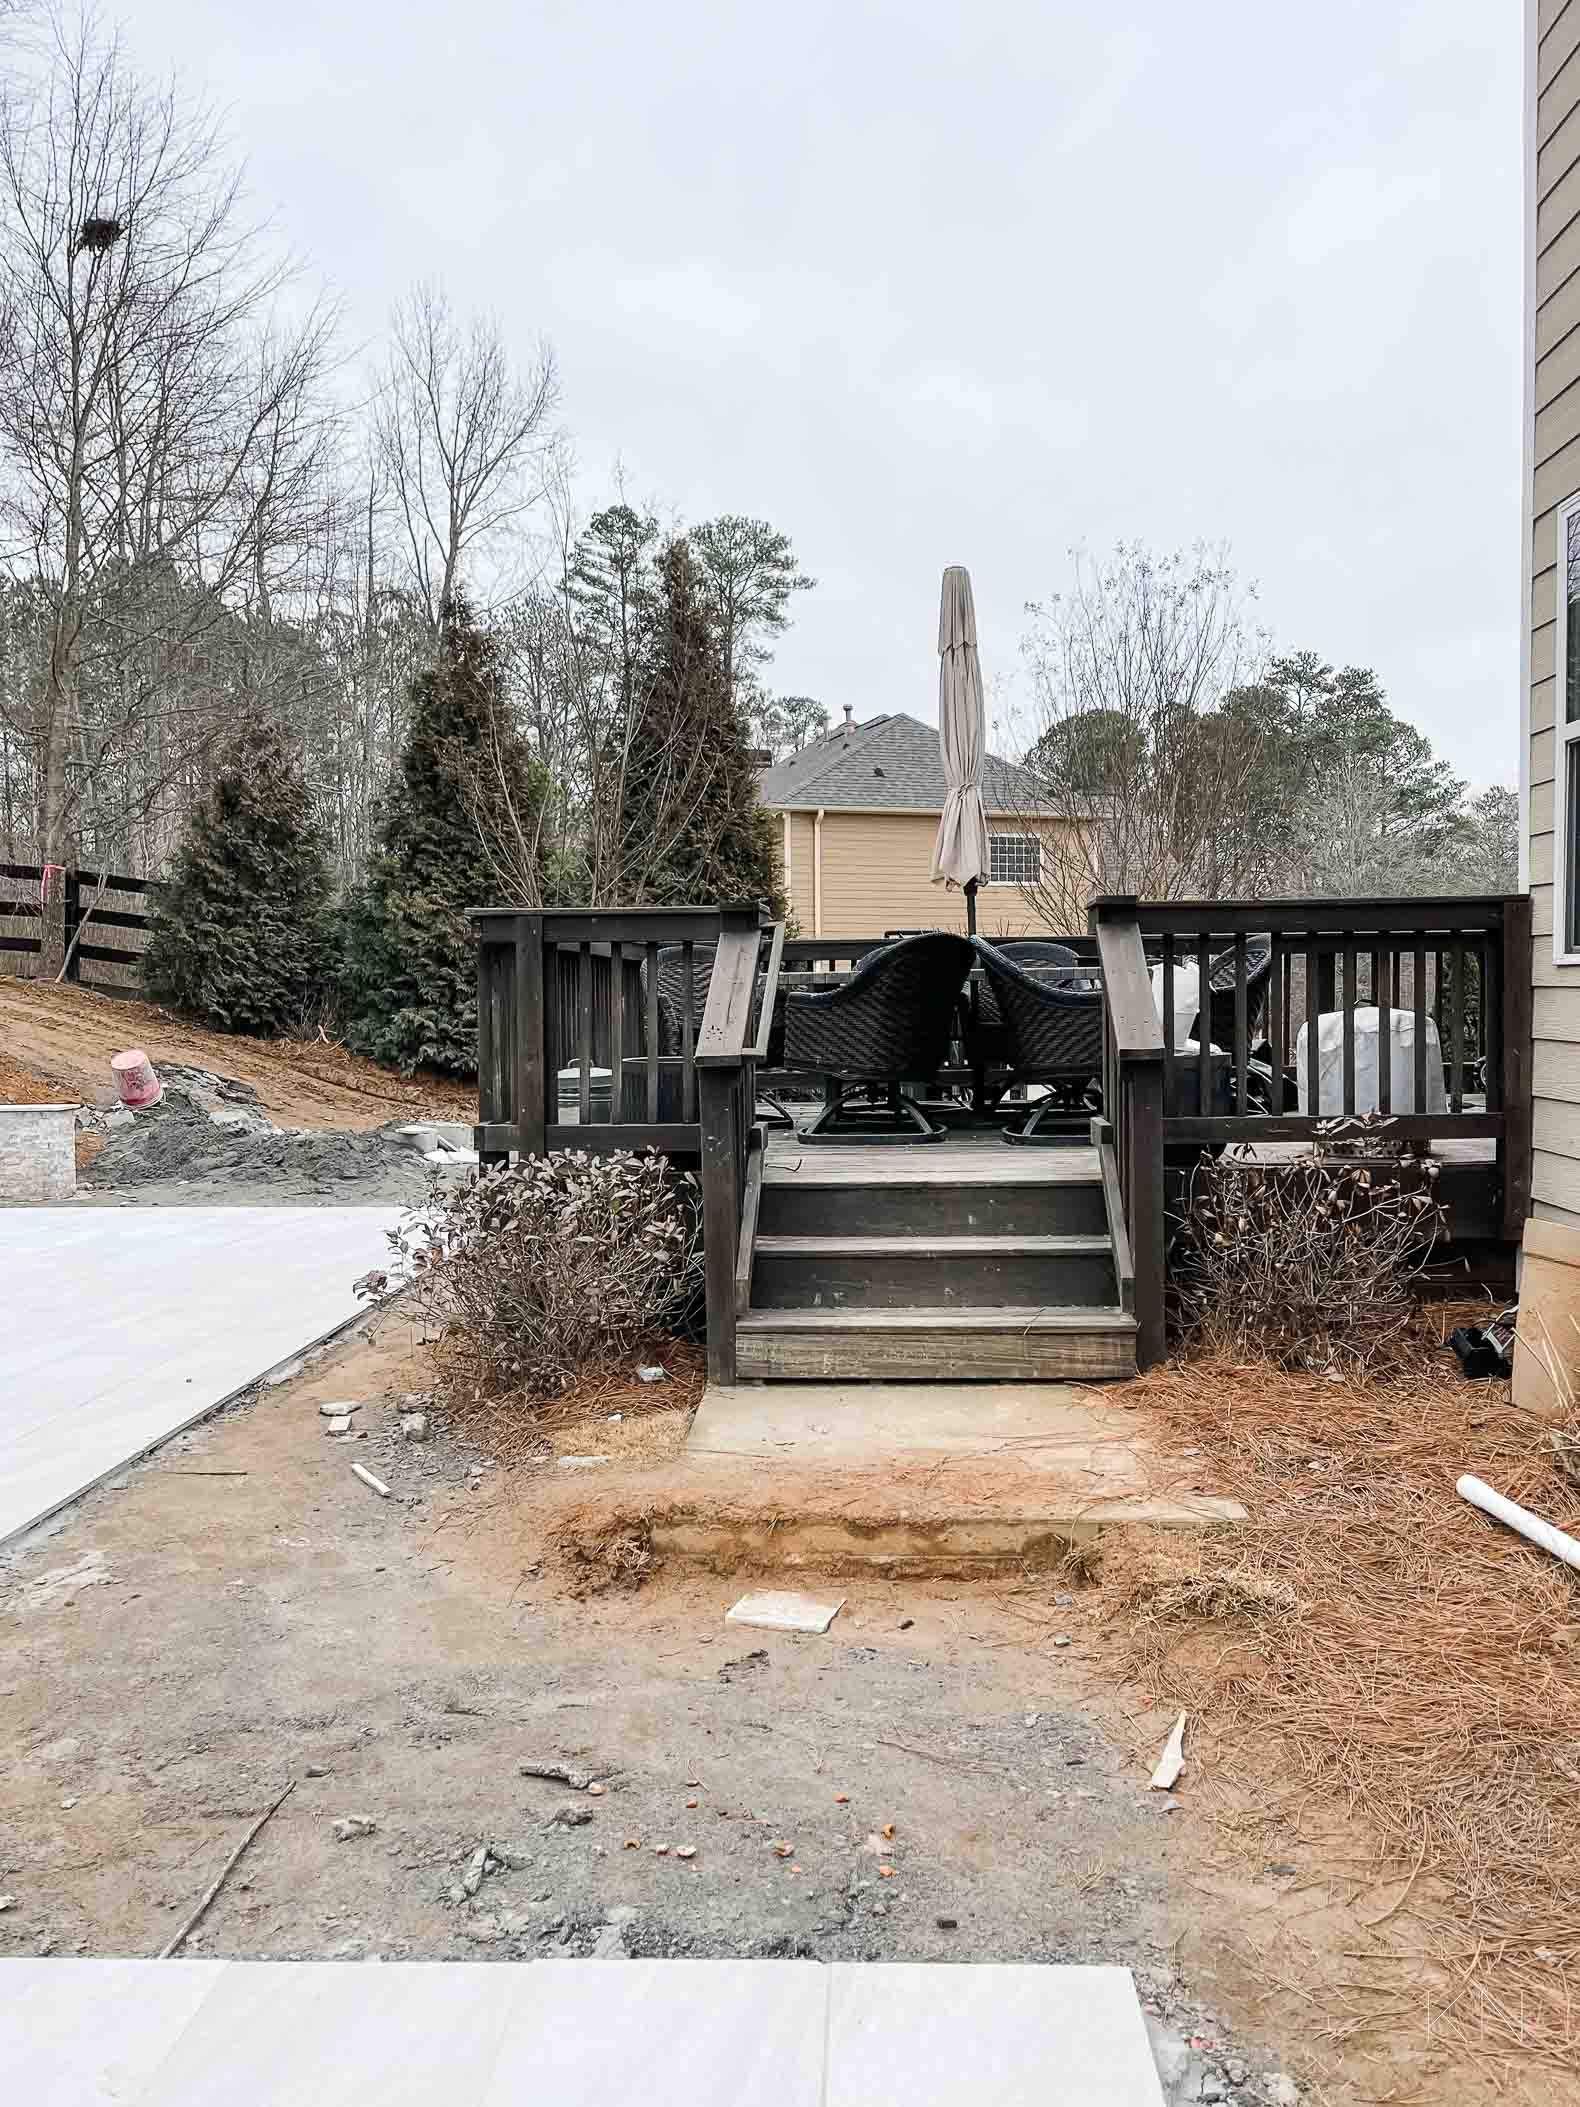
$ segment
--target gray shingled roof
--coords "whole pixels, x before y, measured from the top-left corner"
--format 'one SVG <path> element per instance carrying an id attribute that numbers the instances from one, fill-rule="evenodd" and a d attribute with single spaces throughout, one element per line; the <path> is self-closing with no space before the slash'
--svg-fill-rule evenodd
<path id="1" fill-rule="evenodd" d="M 942 809 L 946 793 L 938 731 L 905 714 L 894 712 L 845 729 L 843 725 L 758 775 L 759 797 L 771 809 Z M 984 803 L 990 812 L 1028 813 L 1051 809 L 1036 795 L 1034 779 L 1016 765 L 989 755 L 984 768 Z"/>

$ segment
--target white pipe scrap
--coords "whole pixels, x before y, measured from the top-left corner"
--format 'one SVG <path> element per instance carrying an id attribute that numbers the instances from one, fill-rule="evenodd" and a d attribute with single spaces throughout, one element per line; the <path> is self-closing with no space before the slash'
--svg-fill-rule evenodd
<path id="1" fill-rule="evenodd" d="M 1458 1479 L 1456 1488 L 1460 1496 L 1574 1569 L 1580 1572 L 1580 1542 L 1544 1519 L 1492 1489 L 1476 1476 L 1467 1474 Z"/>

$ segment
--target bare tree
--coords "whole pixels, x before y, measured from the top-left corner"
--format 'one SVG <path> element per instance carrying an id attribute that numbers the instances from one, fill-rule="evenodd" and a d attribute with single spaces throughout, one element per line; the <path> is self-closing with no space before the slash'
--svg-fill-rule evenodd
<path id="1" fill-rule="evenodd" d="M 402 526 L 411 583 L 436 630 L 442 609 L 458 593 L 465 561 L 499 549 L 502 538 L 542 496 L 553 439 L 548 424 L 558 394 L 553 350 L 541 341 L 526 371 L 514 367 L 495 317 L 479 315 L 461 324 L 441 286 L 425 280 L 396 308 L 376 406 L 377 437 Z M 479 581 L 469 576 L 466 585 L 477 595 Z"/>
<path id="2" fill-rule="evenodd" d="M 295 573 L 310 517 L 320 508 L 331 421 L 321 393 L 335 317 L 318 301 L 288 327 L 276 315 L 294 272 L 245 214 L 239 181 L 212 116 L 169 84 L 152 88 L 137 76 L 116 39 L 58 18 L 0 104 L 0 307 L 6 326 L 6 385 L 0 388 L 0 557 L 11 580 L 27 582 L 46 616 L 42 666 L 28 689 L 27 739 L 38 781 L 34 838 L 43 863 L 65 862 L 85 802 L 115 777 L 134 799 L 155 795 L 191 765 L 191 726 L 154 708 L 176 662 L 190 662 L 216 629 L 252 611 L 267 620 L 272 593 Z M 59 947 L 59 918 L 45 918 L 46 965 Z"/>
<path id="3" fill-rule="evenodd" d="M 1253 673 L 1264 646 L 1248 620 L 1248 598 L 1220 551 L 1203 547 L 1156 557 L 1138 544 L 1122 544 L 1106 559 L 1074 551 L 1074 582 L 1069 593 L 1028 607 L 1032 625 L 1021 646 L 1031 675 L 1033 735 L 1024 763 L 1036 795 L 1027 818 L 1045 839 L 1039 878 L 1024 889 L 1037 909 L 1056 919 L 1075 901 L 1120 891 L 1161 898 L 1253 891 L 1261 846 L 1252 822 L 1264 757 L 1258 740 L 1220 715 L 1221 702 Z"/>

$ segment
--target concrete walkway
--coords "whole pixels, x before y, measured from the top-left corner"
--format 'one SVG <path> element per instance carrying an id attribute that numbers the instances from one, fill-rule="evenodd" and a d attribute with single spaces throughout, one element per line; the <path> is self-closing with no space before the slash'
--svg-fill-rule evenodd
<path id="1" fill-rule="evenodd" d="M 0 1209 L 0 1543 L 22 1532 L 357 1313 L 354 1280 L 387 1260 L 386 1234 L 396 1215 L 388 1208 L 179 1208 L 123 1210 L 40 1208 Z"/>
<path id="2" fill-rule="evenodd" d="M 436 2107 L 848 2107 L 1162 2107 L 1162 2095 L 1129 1971 L 1102 1967 L 847 1965 L 752 1960 L 489 1963 L 252 1963 L 203 1960 L 0 1960 L 0 2061 L 5 2097 L 35 2107 Z"/>

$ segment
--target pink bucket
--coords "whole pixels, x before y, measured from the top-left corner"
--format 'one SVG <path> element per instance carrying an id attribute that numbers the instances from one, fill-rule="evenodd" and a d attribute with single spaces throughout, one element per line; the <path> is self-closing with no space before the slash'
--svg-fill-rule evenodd
<path id="1" fill-rule="evenodd" d="M 121 1103 L 133 1109 L 146 1107 L 159 1102 L 163 1088 L 145 1052 L 134 1048 L 113 1056 L 110 1064 Z"/>

